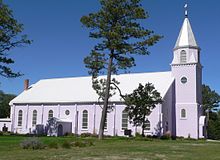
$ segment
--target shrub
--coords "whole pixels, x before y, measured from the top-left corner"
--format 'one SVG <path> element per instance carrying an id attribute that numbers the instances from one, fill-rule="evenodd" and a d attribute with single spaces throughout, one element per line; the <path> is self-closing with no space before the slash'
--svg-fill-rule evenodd
<path id="1" fill-rule="evenodd" d="M 172 135 L 171 138 L 172 140 L 176 140 L 178 138 L 176 136 Z"/>
<path id="2" fill-rule="evenodd" d="M 161 137 L 162 140 L 170 140 L 171 138 L 171 133 L 169 131 L 167 132 L 162 136 Z"/>
<path id="3" fill-rule="evenodd" d="M 88 146 L 94 146 L 94 143 L 91 141 L 77 141 L 73 143 L 73 146 L 76 147 L 88 147 L 86 146 L 90 147 Z"/>
<path id="4" fill-rule="evenodd" d="M 40 138 L 31 137 L 33 138 L 27 138 L 20 143 L 20 146 L 24 149 L 34 149 L 32 150 L 40 149 L 44 149 L 45 147 L 45 145 L 38 139 Z"/>
<path id="5" fill-rule="evenodd" d="M 94 143 L 91 141 L 89 141 L 87 142 L 88 146 L 94 146 Z"/>
<path id="6" fill-rule="evenodd" d="M 49 149 L 50 148 L 58 149 L 58 143 L 56 142 L 50 142 L 48 145 Z"/>
<path id="7" fill-rule="evenodd" d="M 138 132 L 136 132 L 135 135 L 135 137 L 139 138 L 137 137 L 144 137 Z"/>
<path id="8" fill-rule="evenodd" d="M 82 137 L 98 137 L 98 135 L 93 133 L 94 134 L 90 133 L 83 133 L 79 136 Z"/>
<path id="9" fill-rule="evenodd" d="M 74 133 L 69 133 L 67 132 L 63 135 L 66 136 L 73 137 L 77 137 L 78 135 Z"/>
<path id="10" fill-rule="evenodd" d="M 89 137 L 93 134 L 89 133 L 83 133 L 79 136 L 84 137 Z"/>
<path id="11" fill-rule="evenodd" d="M 184 140 L 184 137 L 182 136 L 178 137 L 176 137 L 176 140 Z"/>
<path id="12" fill-rule="evenodd" d="M 0 132 L 0 136 L 3 136 L 3 132 L 1 130 Z"/>
<path id="13" fill-rule="evenodd" d="M 74 146 L 77 147 L 86 147 L 86 143 L 81 141 L 76 141 L 75 143 L 74 141 Z"/>
<path id="14" fill-rule="evenodd" d="M 68 141 L 64 141 L 62 145 L 63 148 L 70 149 L 71 147 L 71 143 Z"/>

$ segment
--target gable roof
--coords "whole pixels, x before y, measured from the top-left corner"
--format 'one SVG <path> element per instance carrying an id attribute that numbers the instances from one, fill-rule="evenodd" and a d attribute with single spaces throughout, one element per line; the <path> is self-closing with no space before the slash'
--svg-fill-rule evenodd
<path id="1" fill-rule="evenodd" d="M 16 104 L 25 104 L 48 103 L 75 103 L 98 102 L 98 96 L 92 87 L 92 82 L 91 77 L 75 77 L 71 78 L 67 78 L 47 79 L 41 80 L 34 84 L 30 86 L 30 89 L 24 91 L 11 101 L 9 105 Z M 138 87 L 139 83 L 145 84 L 148 82 L 153 83 L 156 89 L 160 92 L 162 97 L 164 97 L 174 79 L 171 74 L 171 72 L 154 72 L 152 73 L 142 73 L 128 74 L 112 75 L 112 79 L 113 78 L 120 82 L 119 87 L 121 90 L 122 94 L 126 94 L 132 93 L 132 91 Z M 114 102 L 123 101 L 120 97 L 118 92 L 114 96 L 110 98 L 110 101 Z M 104 78 L 107 76 L 100 76 L 100 78 Z"/>

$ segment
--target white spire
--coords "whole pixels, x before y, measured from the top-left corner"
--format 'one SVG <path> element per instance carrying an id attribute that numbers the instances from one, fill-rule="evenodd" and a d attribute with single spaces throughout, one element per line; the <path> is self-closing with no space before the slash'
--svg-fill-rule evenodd
<path id="1" fill-rule="evenodd" d="M 187 5 L 187 4 L 184 6 L 185 10 L 185 18 L 180 32 L 174 48 L 175 49 L 181 47 L 198 47 L 197 43 L 194 36 L 190 23 L 188 18 Z"/>

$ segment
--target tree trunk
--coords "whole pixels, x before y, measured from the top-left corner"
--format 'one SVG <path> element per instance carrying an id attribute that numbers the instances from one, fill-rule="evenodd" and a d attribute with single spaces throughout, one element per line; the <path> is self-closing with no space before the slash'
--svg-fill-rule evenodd
<path id="1" fill-rule="evenodd" d="M 145 125 L 145 115 L 144 115 L 142 127 L 142 137 L 145 137 L 144 133 Z"/>
<path id="2" fill-rule="evenodd" d="M 146 116 L 144 114 L 144 118 L 142 120 L 143 124 L 142 122 L 142 135 L 141 133 L 142 137 L 145 137 L 144 133 L 145 125 L 145 118 Z"/>
<path id="3" fill-rule="evenodd" d="M 108 102 L 109 96 L 110 87 L 111 77 L 111 73 L 113 58 L 112 54 L 111 54 L 109 59 L 108 70 L 107 75 L 106 88 L 104 102 L 103 110 L 102 111 L 102 115 L 100 123 L 99 134 L 99 139 L 103 139 L 103 136 L 105 121 L 107 113 Z"/>
<path id="4" fill-rule="evenodd" d="M 144 129 L 145 129 L 144 125 L 142 125 L 142 137 L 145 137 L 144 133 Z"/>
<path id="5" fill-rule="evenodd" d="M 208 109 L 206 120 L 205 129 L 206 134 L 205 137 L 206 138 L 208 139 L 209 138 L 208 135 L 208 127 L 209 119 L 209 115 L 210 109 Z"/>

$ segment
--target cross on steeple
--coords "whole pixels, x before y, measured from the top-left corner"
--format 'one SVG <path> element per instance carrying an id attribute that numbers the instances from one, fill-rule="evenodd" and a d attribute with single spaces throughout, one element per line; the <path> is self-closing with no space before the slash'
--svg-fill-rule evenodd
<path id="1" fill-rule="evenodd" d="M 185 10 L 185 17 L 188 17 L 188 9 L 187 11 L 188 7 L 188 5 L 187 2 L 184 6 Z"/>

